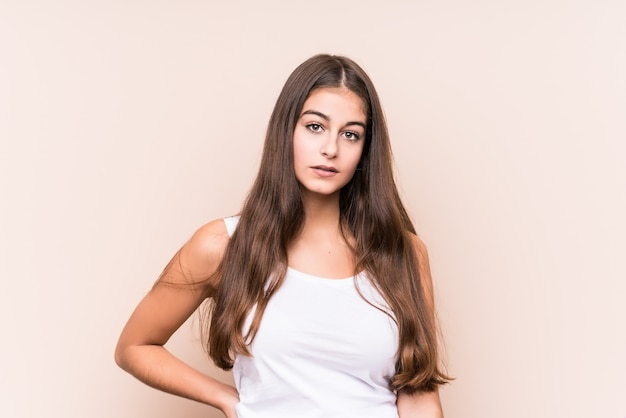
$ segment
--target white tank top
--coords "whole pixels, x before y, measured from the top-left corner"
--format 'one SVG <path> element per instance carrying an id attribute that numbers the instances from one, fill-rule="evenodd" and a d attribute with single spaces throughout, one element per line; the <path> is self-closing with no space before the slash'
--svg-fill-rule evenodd
<path id="1" fill-rule="evenodd" d="M 237 413 L 240 418 L 397 418 L 396 395 L 389 387 L 388 381 L 394 375 L 398 343 L 398 329 L 390 316 L 366 302 L 356 289 L 357 282 L 361 292 L 370 302 L 384 310 L 389 311 L 383 299 L 363 273 L 344 279 L 331 279 L 314 276 L 288 268 L 284 282 L 268 303 L 256 336 L 250 347 L 252 357 L 236 354 L 233 370 L 235 384 L 240 396 Z M 239 217 L 225 218 L 227 230 L 232 235 Z M 249 327 L 254 311 L 246 321 L 244 332 Z"/>

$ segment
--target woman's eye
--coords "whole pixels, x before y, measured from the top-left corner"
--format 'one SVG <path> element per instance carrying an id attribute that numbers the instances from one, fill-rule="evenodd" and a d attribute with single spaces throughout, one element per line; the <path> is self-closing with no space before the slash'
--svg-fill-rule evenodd
<path id="1" fill-rule="evenodd" d="M 310 131 L 315 132 L 321 132 L 323 129 L 321 125 L 316 123 L 310 123 L 312 124 L 308 124 L 307 127 Z"/>
<path id="2" fill-rule="evenodd" d="M 350 131 L 346 131 L 344 134 L 345 138 L 351 141 L 355 141 L 359 139 L 359 135 L 355 132 Z"/>

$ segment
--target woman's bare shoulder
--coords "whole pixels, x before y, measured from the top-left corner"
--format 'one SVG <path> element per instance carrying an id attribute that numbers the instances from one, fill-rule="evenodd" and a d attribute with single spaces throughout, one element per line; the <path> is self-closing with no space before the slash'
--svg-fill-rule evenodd
<path id="1" fill-rule="evenodd" d="M 226 247 L 229 241 L 229 235 L 225 225 L 224 219 L 219 218 L 211 221 L 203 225 L 196 230 L 186 245 L 191 245 L 199 251 L 206 253 L 208 255 L 215 253 L 222 253 Z"/>
<path id="2" fill-rule="evenodd" d="M 179 259 L 181 268 L 192 280 L 211 277 L 220 264 L 229 241 L 229 235 L 223 219 L 216 219 L 203 225 L 196 230 L 188 241 L 183 246 L 179 252 Z"/>
<path id="3" fill-rule="evenodd" d="M 434 306 L 433 289 L 431 270 L 428 252 L 426 245 L 422 239 L 417 234 L 409 233 L 417 258 L 420 280 L 425 292 L 427 300 L 431 306 Z"/>
<path id="4" fill-rule="evenodd" d="M 418 258 L 423 259 L 428 259 L 428 252 L 427 247 L 425 243 L 421 238 L 421 237 L 415 234 L 416 233 L 409 232 L 409 236 L 411 240 L 411 242 L 417 254 Z"/>

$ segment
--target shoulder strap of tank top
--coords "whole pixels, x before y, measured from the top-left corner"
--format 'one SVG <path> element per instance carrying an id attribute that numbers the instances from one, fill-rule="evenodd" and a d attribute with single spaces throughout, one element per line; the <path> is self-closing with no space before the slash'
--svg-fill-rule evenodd
<path id="1" fill-rule="evenodd" d="M 225 218 L 223 220 L 225 224 L 229 237 L 232 236 L 237 226 L 240 217 L 238 215 Z"/>

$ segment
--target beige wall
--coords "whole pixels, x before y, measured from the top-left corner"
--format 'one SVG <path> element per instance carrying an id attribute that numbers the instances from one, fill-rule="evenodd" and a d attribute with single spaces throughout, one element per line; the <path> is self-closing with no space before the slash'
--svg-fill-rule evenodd
<path id="1" fill-rule="evenodd" d="M 361 1 L 284 2 L 136 1 L 0 1 L 0 317 L 3 340 L 0 350 L 0 417 L 213 417 L 209 408 L 148 389 L 114 366 L 112 354 L 116 338 L 129 314 L 174 251 L 203 222 L 236 212 L 255 172 L 266 122 L 281 85 L 298 62 L 319 51 L 347 54 L 364 65 L 379 88 L 390 123 L 401 188 L 423 238 L 429 243 L 450 370 L 458 379 L 442 392 L 447 417 L 506 418 L 549 417 L 622 417 L 626 415 L 626 300 L 626 221 L 626 3 L 620 0 L 408 1 L 369 2 Z M 175 336 L 170 348 L 195 365 L 209 370 L 190 324 Z"/>

